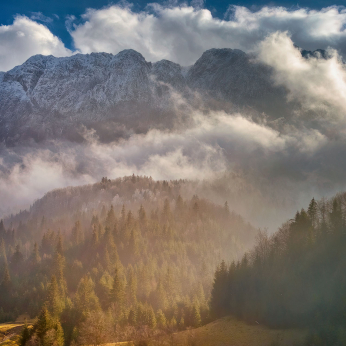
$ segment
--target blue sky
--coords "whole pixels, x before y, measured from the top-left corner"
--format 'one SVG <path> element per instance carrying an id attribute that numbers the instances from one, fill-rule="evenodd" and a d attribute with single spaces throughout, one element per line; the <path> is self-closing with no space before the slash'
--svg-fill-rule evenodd
<path id="1" fill-rule="evenodd" d="M 0 0 L 0 24 L 9 25 L 13 22 L 14 16 L 18 14 L 25 15 L 33 18 L 37 17 L 37 13 L 42 13 L 43 22 L 36 18 L 36 20 L 45 24 L 53 34 L 59 37 L 64 43 L 67 48 L 73 49 L 73 41 L 66 28 L 65 22 L 66 16 L 73 15 L 79 18 L 89 8 L 99 9 L 105 6 L 117 3 L 117 1 L 101 0 L 56 0 L 52 1 L 48 0 Z M 210 10 L 215 17 L 222 18 L 230 5 L 234 5 L 245 6 L 253 10 L 257 10 L 262 7 L 267 5 L 272 6 L 284 6 L 288 8 L 307 7 L 314 9 L 318 9 L 332 5 L 345 5 L 345 0 L 333 0 L 332 2 L 328 0 L 302 0 L 298 2 L 289 0 L 277 1 L 260 0 L 256 1 L 242 0 L 236 0 L 231 2 L 222 0 L 217 0 L 209 1 L 207 0 L 204 7 Z M 143 0 L 133 2 L 132 10 L 136 12 L 144 9 L 148 2 Z M 52 21 L 46 22 L 43 16 L 53 19 Z M 166 3 L 168 2 L 156 1 L 159 3 Z"/>
<path id="2" fill-rule="evenodd" d="M 154 62 L 163 59 L 171 60 L 184 66 L 192 65 L 208 48 L 225 48 L 240 49 L 246 52 L 255 52 L 259 44 L 269 36 L 277 34 L 287 35 L 293 44 L 307 50 L 334 48 L 346 60 L 346 7 L 341 5 L 341 0 L 336 0 L 332 3 L 325 0 L 314 1 L 304 0 L 298 4 L 289 0 L 273 1 L 261 0 L 255 3 L 244 0 L 237 0 L 231 3 L 221 0 L 212 1 L 204 0 L 189 0 L 185 3 L 178 0 L 168 0 L 164 2 L 147 3 L 143 0 L 132 3 L 122 0 L 118 2 L 89 0 L 79 1 L 15 0 L 8 2 L 0 1 L 0 71 L 7 71 L 23 63 L 32 56 L 38 54 L 66 57 L 78 53 L 104 52 L 116 54 L 125 49 L 133 49 L 141 53 L 147 61 Z"/>

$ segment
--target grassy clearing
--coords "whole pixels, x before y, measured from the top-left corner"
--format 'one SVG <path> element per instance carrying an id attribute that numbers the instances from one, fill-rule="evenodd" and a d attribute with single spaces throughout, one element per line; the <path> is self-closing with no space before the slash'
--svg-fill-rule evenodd
<path id="1" fill-rule="evenodd" d="M 181 332 L 152 341 L 148 345 L 163 346 L 231 346 L 292 346 L 302 344 L 307 335 L 307 331 L 294 329 L 280 330 L 270 329 L 260 325 L 250 325 L 231 317 L 226 317 L 199 328 Z"/>
<path id="2" fill-rule="evenodd" d="M 196 329 L 193 329 L 165 336 L 149 341 L 147 345 L 154 346 L 290 346 L 301 345 L 307 334 L 306 330 L 290 329 L 284 330 L 272 329 L 259 325 L 251 325 L 231 317 L 226 317 Z M 23 323 L 5 323 L 0 325 L 0 346 L 17 346 L 19 335 L 24 325 Z M 134 346 L 133 342 L 123 342 L 119 343 L 111 343 L 102 346 Z"/>
<path id="3" fill-rule="evenodd" d="M 12 322 L 4 323 L 0 324 L 0 345 L 3 346 L 14 346 L 18 345 L 19 336 L 24 326 L 25 321 L 30 327 L 31 323 L 35 320 L 30 320 L 27 315 L 22 315 L 15 321 L 17 322 Z"/>
<path id="4" fill-rule="evenodd" d="M 19 335 L 24 325 L 23 323 L 2 323 L 4 324 L 0 324 L 0 345 L 3 346 L 13 346 L 17 345 Z"/>

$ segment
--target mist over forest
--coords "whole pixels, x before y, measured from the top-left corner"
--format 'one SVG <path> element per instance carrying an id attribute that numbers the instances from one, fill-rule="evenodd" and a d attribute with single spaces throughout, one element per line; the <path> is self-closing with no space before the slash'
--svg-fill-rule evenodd
<path id="1" fill-rule="evenodd" d="M 250 7 L 230 5 L 221 18 L 205 2 L 193 1 L 189 3 L 153 3 L 140 10 L 137 4 L 122 2 L 65 16 L 63 26 L 71 43 L 55 34 L 55 26 L 62 21 L 58 14 L 31 13 L 15 14 L 11 23 L 0 24 L 0 105 L 0 344 L 16 346 L 73 346 L 126 342 L 133 345 L 224 345 L 228 342 L 253 345 L 346 345 L 344 277 L 346 234 L 346 101 L 346 8 L 335 5 L 318 9 L 276 6 Z M 257 341 L 236 340 L 235 331 L 246 330 L 243 336 L 260 335 Z"/>

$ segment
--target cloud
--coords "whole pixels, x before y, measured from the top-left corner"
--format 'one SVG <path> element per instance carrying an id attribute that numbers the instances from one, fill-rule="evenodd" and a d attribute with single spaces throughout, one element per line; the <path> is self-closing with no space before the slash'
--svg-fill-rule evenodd
<path id="1" fill-rule="evenodd" d="M 67 49 L 59 38 L 53 35 L 47 27 L 34 21 L 25 16 L 16 16 L 12 25 L 0 25 L 0 71 L 6 71 L 17 65 L 21 64 L 31 56 L 37 54 L 49 55 L 51 54 L 58 57 L 72 55 L 71 51 Z"/>
<path id="2" fill-rule="evenodd" d="M 272 67 L 274 71 L 274 80 L 277 84 L 285 86 L 288 90 L 290 99 L 298 100 L 305 108 L 317 111 L 322 110 L 328 112 L 328 119 L 330 122 L 332 115 L 330 114 L 332 111 L 334 116 L 338 115 L 345 121 L 346 109 L 346 72 L 345 65 L 340 61 L 341 59 L 336 51 L 329 50 L 330 59 L 323 59 L 315 57 L 311 57 L 308 59 L 303 58 L 299 49 L 295 47 L 291 37 L 286 33 L 276 32 L 268 37 L 259 44 L 258 59 L 262 62 Z"/>
<path id="3" fill-rule="evenodd" d="M 155 3 L 148 6 L 146 11 L 136 13 L 131 10 L 131 6 L 121 5 L 115 5 L 98 10 L 90 9 L 83 15 L 83 23 L 74 25 L 70 30 L 76 48 L 83 53 L 98 52 L 103 51 L 115 54 L 124 49 L 132 48 L 140 52 L 147 60 L 152 61 L 167 59 L 185 65 L 191 65 L 198 59 L 205 50 L 212 48 L 237 48 L 248 52 L 253 50 L 258 43 L 274 32 L 289 32 L 294 43 L 302 48 L 310 50 L 332 48 L 339 50 L 346 57 L 346 8 L 334 6 L 324 8 L 319 11 L 306 9 L 289 10 L 283 7 L 265 7 L 258 11 L 253 12 L 245 7 L 237 6 L 232 6 L 226 15 L 231 14 L 229 19 L 221 20 L 212 16 L 211 12 L 198 6 L 163 6 Z"/>
<path id="4" fill-rule="evenodd" d="M 84 135 L 86 142 L 81 144 L 55 141 L 30 146 L 3 149 L 0 165 L 0 202 L 0 208 L 4 212 L 26 206 L 49 190 L 70 185 L 79 185 L 98 181 L 104 176 L 115 178 L 134 174 L 151 176 L 155 179 L 185 179 L 214 181 L 226 177 L 223 181 L 225 188 L 220 191 L 226 195 L 221 198 L 229 199 L 230 206 L 253 220 L 258 216 L 254 211 L 254 205 L 268 205 L 268 211 L 277 210 L 281 205 L 288 206 L 282 201 L 288 198 L 286 191 L 288 185 L 292 202 L 288 211 L 292 211 L 294 190 L 298 193 L 304 190 L 302 186 L 320 167 L 315 161 L 316 155 L 326 146 L 326 138 L 316 130 L 302 129 L 290 129 L 283 134 L 264 123 L 256 123 L 244 115 L 238 114 L 229 115 L 223 112 L 210 112 L 207 116 L 194 110 L 190 126 L 169 131 L 153 129 L 145 134 L 134 134 L 130 138 L 107 144 L 100 143 L 93 130 L 85 130 Z M 294 180 L 298 189 L 293 189 L 290 183 Z M 315 164 L 306 165 L 303 160 L 309 160 Z M 321 177 L 318 173 L 314 183 Z M 199 192 L 203 195 L 205 188 Z M 273 190 L 267 193 L 274 186 Z"/>
<path id="5" fill-rule="evenodd" d="M 50 23 L 54 20 L 53 19 L 42 14 L 42 12 L 32 12 L 32 15 L 29 17 L 34 21 L 40 21 L 46 23 Z M 59 20 L 59 17 L 58 18 Z"/>

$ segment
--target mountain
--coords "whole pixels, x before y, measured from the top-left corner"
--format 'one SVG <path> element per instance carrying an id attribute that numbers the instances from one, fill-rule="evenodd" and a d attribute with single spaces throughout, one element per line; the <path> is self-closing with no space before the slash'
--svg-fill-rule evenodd
<path id="1" fill-rule="evenodd" d="M 105 53 L 79 54 L 63 58 L 38 55 L 32 57 L 23 64 L 5 73 L 0 73 L 0 140 L 10 144 L 28 138 L 40 139 L 65 137 L 75 140 L 79 140 L 80 125 L 94 128 L 101 133 L 109 122 L 121 124 L 138 131 L 154 126 L 170 126 L 174 120 L 176 109 L 172 91 L 177 92 L 188 102 L 193 102 L 197 92 L 201 93 L 204 104 L 228 110 L 245 106 L 260 112 L 271 114 L 277 105 L 285 102 L 285 90 L 273 85 L 269 68 L 254 61 L 253 57 L 239 50 L 225 49 L 213 49 L 206 51 L 194 65 L 187 68 L 166 60 L 153 63 L 147 62 L 141 54 L 129 48 L 115 55 Z"/>

